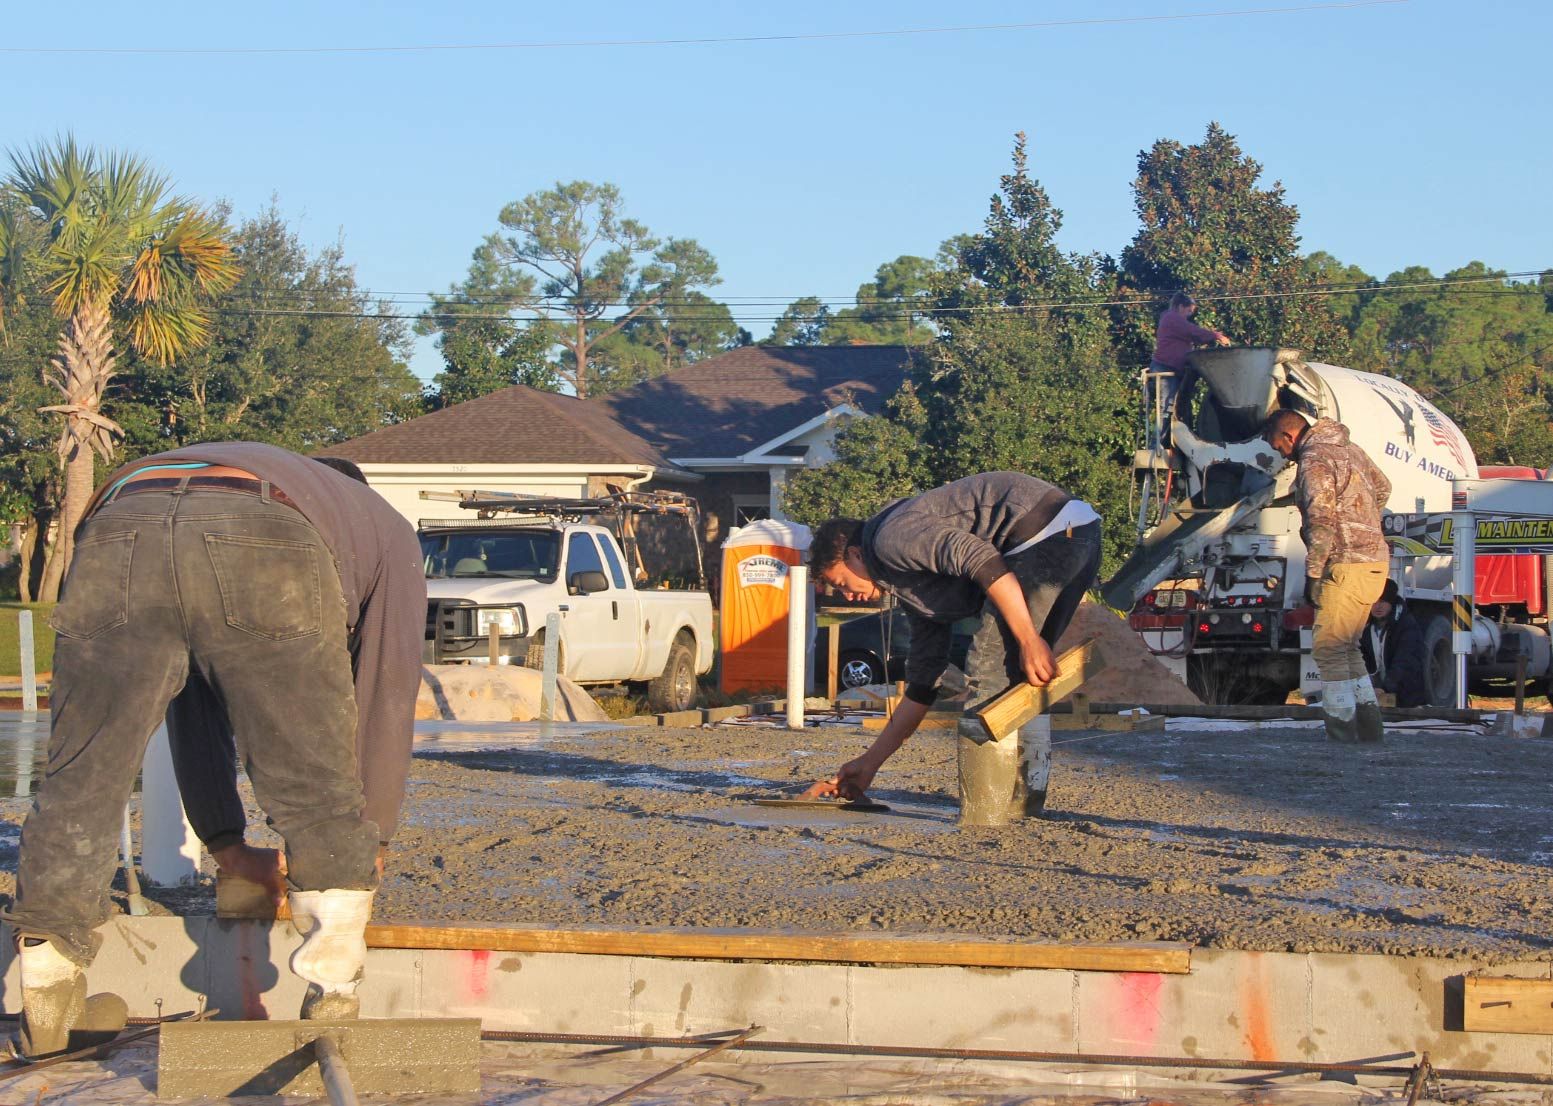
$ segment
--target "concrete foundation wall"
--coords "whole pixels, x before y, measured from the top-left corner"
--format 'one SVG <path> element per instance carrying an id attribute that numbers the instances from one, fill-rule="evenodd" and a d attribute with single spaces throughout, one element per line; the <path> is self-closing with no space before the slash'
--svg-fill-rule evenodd
<path id="1" fill-rule="evenodd" d="M 1481 966 L 1466 961 L 1346 954 L 1280 954 L 1198 949 L 1188 975 L 675 960 L 628 957 L 450 951 L 372 950 L 362 991 L 365 1017 L 478 1016 L 488 1029 L 674 1036 L 762 1023 L 770 1040 L 1318 1061 L 1354 1061 L 1428 1051 L 1435 1066 L 1553 1073 L 1553 1039 L 1541 1036 L 1460 1032 L 1460 978 Z M 104 947 L 88 976 L 93 989 L 118 991 L 141 1016 L 192 1009 L 202 993 L 226 1017 L 295 1018 L 304 989 L 286 965 L 299 939 L 290 925 L 194 918 L 120 918 L 104 928 Z M 7 1011 L 19 1009 L 19 983 L 8 940 L 1 998 Z M 1548 963 L 1493 967 L 1490 974 L 1548 977 Z"/>

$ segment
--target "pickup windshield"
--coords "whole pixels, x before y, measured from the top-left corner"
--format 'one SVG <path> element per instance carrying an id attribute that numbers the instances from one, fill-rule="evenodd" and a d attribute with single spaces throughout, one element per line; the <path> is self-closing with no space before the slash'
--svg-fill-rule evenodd
<path id="1" fill-rule="evenodd" d="M 422 533 L 420 538 L 425 574 L 428 578 L 494 577 L 551 580 L 555 579 L 559 557 L 559 535 L 552 531 L 511 530 L 507 531 L 450 531 Z"/>

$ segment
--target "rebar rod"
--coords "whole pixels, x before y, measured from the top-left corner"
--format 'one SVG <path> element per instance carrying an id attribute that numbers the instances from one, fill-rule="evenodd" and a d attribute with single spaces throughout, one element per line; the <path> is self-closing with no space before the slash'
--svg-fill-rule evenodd
<path id="1" fill-rule="evenodd" d="M 313 1040 L 313 1048 L 319 1069 L 320 1077 L 332 1106 L 360 1106 L 338 1042 L 332 1034 L 324 1034 Z"/>
<path id="2" fill-rule="evenodd" d="M 733 1037 L 727 1039 L 671 1067 L 625 1089 L 601 1101 L 597 1106 L 613 1106 L 634 1094 L 695 1064 L 730 1048 L 738 1047 L 754 1035 L 762 1031 L 764 1027 L 757 1025 L 752 1025 Z"/>
<path id="3" fill-rule="evenodd" d="M 990 1049 L 963 1049 L 935 1047 L 751 1040 L 737 1046 L 740 1050 L 786 1053 L 822 1053 L 938 1059 L 953 1059 L 1130 1066 L 1134 1067 L 1263 1071 L 1281 1074 L 1360 1074 L 1407 1077 L 1414 1073 L 1416 1065 L 1148 1056 Z M 481 1036 L 486 1040 L 503 1042 L 656 1047 L 701 1047 L 706 1037 L 697 1038 L 486 1030 Z M 1432 1077 L 1462 1081 L 1517 1083 L 1553 1086 L 1553 1074 L 1430 1067 Z M 1410 1052 L 1397 1054 L 1399 1058 L 1416 1056 Z"/>

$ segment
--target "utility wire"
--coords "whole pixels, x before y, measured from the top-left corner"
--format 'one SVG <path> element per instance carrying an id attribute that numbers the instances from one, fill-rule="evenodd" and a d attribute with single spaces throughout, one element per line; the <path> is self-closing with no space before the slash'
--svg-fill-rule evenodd
<path id="1" fill-rule="evenodd" d="M 271 47 L 152 47 L 0 46 L 0 54 L 33 55 L 260 55 L 397 54 L 472 51 L 496 51 L 713 45 L 825 41 L 1067 28 L 1076 27 L 1154 24 L 1267 15 L 1350 10 L 1405 3 L 1409 0 L 1349 0 L 1338 2 L 1124 17 L 1102 17 L 1026 22 L 829 32 L 639 39 L 612 39 L 491 43 L 460 43 L 365 46 Z"/>

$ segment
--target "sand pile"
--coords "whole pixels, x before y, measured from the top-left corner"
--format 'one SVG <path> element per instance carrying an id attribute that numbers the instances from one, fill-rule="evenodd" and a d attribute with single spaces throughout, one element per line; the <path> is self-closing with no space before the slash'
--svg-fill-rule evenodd
<path id="1" fill-rule="evenodd" d="M 1107 669 L 1088 683 L 1084 690 L 1094 702 L 1173 705 L 1200 705 L 1201 701 L 1152 654 L 1123 618 L 1107 607 L 1085 600 L 1059 643 L 1059 652 L 1072 648 L 1091 638 L 1096 639 L 1106 661 Z"/>
<path id="2" fill-rule="evenodd" d="M 542 675 L 538 670 L 517 666 L 429 665 L 423 667 L 415 714 L 417 720 L 477 721 L 488 722 L 529 721 L 539 718 Z M 565 677 L 558 677 L 555 719 L 559 721 L 603 721 L 608 717 L 587 692 Z"/>

